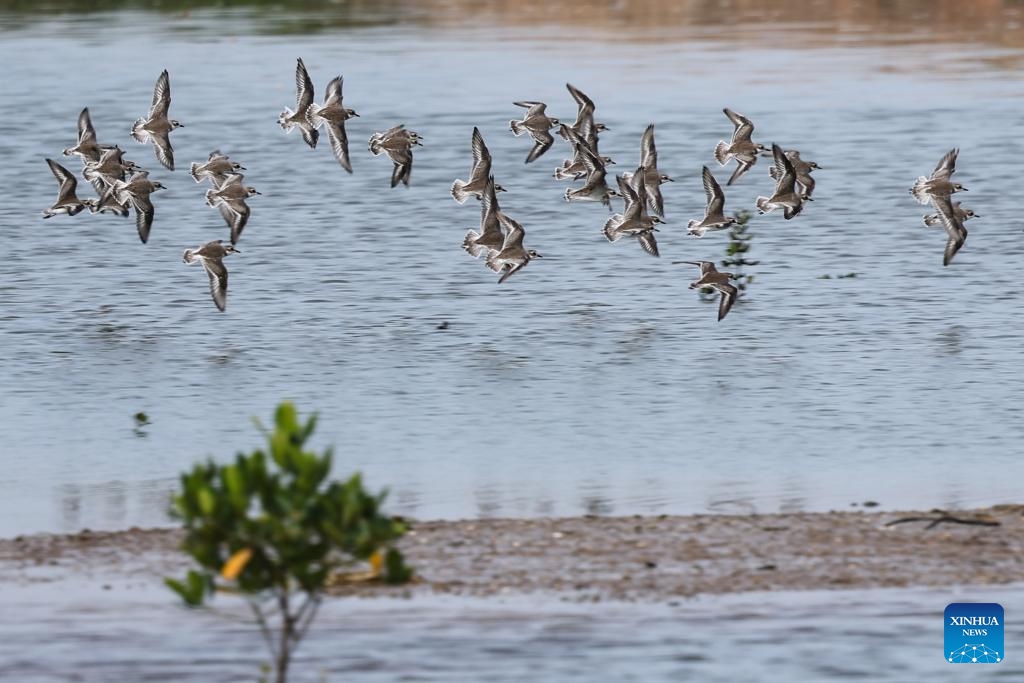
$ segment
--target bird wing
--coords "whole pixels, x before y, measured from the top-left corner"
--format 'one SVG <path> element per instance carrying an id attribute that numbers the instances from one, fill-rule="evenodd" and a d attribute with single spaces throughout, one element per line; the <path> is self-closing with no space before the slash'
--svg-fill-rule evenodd
<path id="1" fill-rule="evenodd" d="M 297 113 L 304 115 L 307 110 L 314 100 L 314 90 L 312 82 L 301 58 L 298 58 L 295 76 L 297 96 Z"/>
<path id="2" fill-rule="evenodd" d="M 535 142 L 524 163 L 530 163 L 534 161 L 544 154 L 553 144 L 554 140 L 550 133 L 546 130 L 536 131 L 530 131 L 534 138 Z"/>
<path id="3" fill-rule="evenodd" d="M 648 231 L 638 235 L 638 241 L 643 250 L 650 255 L 656 257 L 660 256 L 655 236 L 653 231 Z"/>
<path id="4" fill-rule="evenodd" d="M 724 193 L 719 184 L 707 166 L 704 166 L 702 172 L 702 179 L 706 197 L 706 209 L 705 216 L 718 214 L 724 211 Z"/>
<path id="5" fill-rule="evenodd" d="M 343 100 L 343 76 L 339 75 L 331 80 L 326 87 L 324 106 L 335 105 L 340 105 Z"/>
<path id="6" fill-rule="evenodd" d="M 88 108 L 84 108 L 81 112 L 78 118 L 78 141 L 79 145 L 87 141 L 95 143 L 96 139 L 96 133 L 93 126 Z"/>
<path id="7" fill-rule="evenodd" d="M 735 127 L 731 142 L 742 140 L 749 140 L 754 130 L 752 122 L 746 117 L 733 111 L 729 107 L 722 110 Z"/>
<path id="8" fill-rule="evenodd" d="M 329 121 L 327 124 L 327 132 L 332 151 L 335 157 L 343 168 L 349 173 L 353 173 L 349 154 L 347 134 L 345 128 L 344 121 Z"/>
<path id="9" fill-rule="evenodd" d="M 166 117 L 171 101 L 168 70 L 164 70 L 157 79 L 154 89 L 153 98 L 149 118 L 151 119 L 160 116 Z"/>
<path id="10" fill-rule="evenodd" d="M 657 166 L 657 153 L 655 145 L 654 130 L 654 123 L 648 125 L 643 134 L 641 140 L 641 165 L 645 168 L 654 170 Z"/>
<path id="11" fill-rule="evenodd" d="M 725 283 L 712 283 L 710 286 L 721 293 L 718 315 L 718 320 L 721 321 L 726 315 L 734 304 L 737 294 L 737 288 L 731 284 Z"/>
<path id="12" fill-rule="evenodd" d="M 474 126 L 472 137 L 473 168 L 471 172 L 471 179 L 489 176 L 492 161 L 490 153 L 478 128 Z"/>
<path id="13" fill-rule="evenodd" d="M 948 180 L 955 171 L 956 160 L 959 152 L 958 148 L 954 148 L 948 152 L 942 157 L 931 175 L 931 180 L 941 179 Z"/>
<path id="14" fill-rule="evenodd" d="M 203 258 L 202 263 L 209 277 L 211 295 L 216 306 L 220 311 L 224 311 L 226 306 L 226 299 L 228 280 L 228 272 L 221 259 L 217 258 Z"/>
<path id="15" fill-rule="evenodd" d="M 164 132 L 157 134 L 152 134 L 151 138 L 157 158 L 163 166 L 169 170 L 174 170 L 174 163 L 173 150 L 169 138 L 168 132 Z"/>

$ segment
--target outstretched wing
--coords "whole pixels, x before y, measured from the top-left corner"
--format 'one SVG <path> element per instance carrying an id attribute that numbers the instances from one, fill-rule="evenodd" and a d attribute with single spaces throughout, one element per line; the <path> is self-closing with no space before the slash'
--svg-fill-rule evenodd
<path id="1" fill-rule="evenodd" d="M 171 101 L 168 70 L 164 70 L 158 78 L 155 85 L 149 119 L 160 116 L 166 117 Z"/>

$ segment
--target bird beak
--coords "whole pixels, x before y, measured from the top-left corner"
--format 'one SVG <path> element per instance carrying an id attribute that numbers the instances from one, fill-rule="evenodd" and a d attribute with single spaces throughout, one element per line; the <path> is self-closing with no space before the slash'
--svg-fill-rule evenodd
<path id="1" fill-rule="evenodd" d="M 666 176 L 665 181 L 670 182 L 674 182 L 674 179 Z"/>
<path id="2" fill-rule="evenodd" d="M 247 170 L 246 167 L 240 165 L 239 168 L 239 170 Z"/>
<path id="3" fill-rule="evenodd" d="M 357 113 L 353 112 L 352 116 L 355 117 L 359 117 L 361 116 Z"/>
<path id="4" fill-rule="evenodd" d="M 262 195 L 262 193 L 258 191 L 256 191 L 255 194 L 260 195 Z"/>

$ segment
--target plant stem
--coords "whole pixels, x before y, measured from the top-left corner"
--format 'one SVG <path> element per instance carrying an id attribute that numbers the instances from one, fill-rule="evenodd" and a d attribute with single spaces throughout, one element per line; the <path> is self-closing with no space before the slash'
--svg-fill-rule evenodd
<path id="1" fill-rule="evenodd" d="M 306 601 L 303 605 L 298 614 L 296 620 L 298 627 L 295 632 L 294 641 L 296 648 L 299 642 L 305 635 L 315 616 L 321 602 L 322 596 L 318 594 L 308 596 Z M 307 614 L 303 615 L 303 613 L 311 603 L 313 608 Z"/>
<path id="2" fill-rule="evenodd" d="M 275 683 L 287 683 L 287 670 L 289 665 L 292 634 L 294 625 L 293 617 L 290 612 L 288 590 L 282 589 L 278 598 L 279 607 L 282 617 L 282 622 L 280 640 L 280 648 L 277 654 L 276 667 L 277 678 Z"/>
<path id="3" fill-rule="evenodd" d="M 272 635 L 265 617 L 259 605 L 252 601 L 249 602 L 255 616 L 256 620 L 260 627 L 262 635 L 269 650 L 272 658 L 276 660 L 277 656 L 276 648 L 274 646 Z"/>

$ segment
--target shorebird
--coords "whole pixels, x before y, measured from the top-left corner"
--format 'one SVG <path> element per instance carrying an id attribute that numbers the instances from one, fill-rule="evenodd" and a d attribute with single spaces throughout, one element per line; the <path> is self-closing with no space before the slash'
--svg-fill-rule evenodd
<path id="1" fill-rule="evenodd" d="M 533 249 L 526 250 L 523 245 L 525 230 L 518 222 L 499 212 L 498 217 L 500 222 L 507 232 L 501 250 L 496 253 L 492 253 L 487 257 L 486 264 L 492 271 L 503 273 L 497 282 L 500 284 L 527 265 L 531 260 L 543 257 Z"/>
<path id="2" fill-rule="evenodd" d="M 642 166 L 632 176 L 633 182 L 628 181 L 623 174 L 617 177 L 617 182 L 625 202 L 624 213 L 616 213 L 606 221 L 603 232 L 609 242 L 615 242 L 624 237 L 635 237 L 644 251 L 652 256 L 659 257 L 658 244 L 653 233 L 657 230 L 654 226 L 663 222 L 659 217 L 649 215 L 646 210 L 647 200 Z"/>
<path id="3" fill-rule="evenodd" d="M 303 139 L 309 147 L 315 148 L 320 134 L 308 120 L 307 113 L 314 100 L 314 90 L 312 82 L 301 58 L 298 58 L 295 74 L 296 88 L 296 107 L 294 111 L 286 107 L 279 116 L 278 122 L 287 134 L 296 126 L 300 129 Z"/>
<path id="4" fill-rule="evenodd" d="M 955 148 L 945 154 L 940 160 L 930 177 L 919 176 L 910 192 L 920 204 L 927 204 L 932 197 L 941 196 L 947 196 L 960 191 L 967 191 L 967 189 L 958 183 L 954 183 L 949 179 L 955 171 L 956 162 L 959 150 Z"/>
<path id="5" fill-rule="evenodd" d="M 140 171 L 131 176 L 127 181 L 116 181 L 108 192 L 114 195 L 117 202 L 124 206 L 132 205 L 136 214 L 136 225 L 140 239 L 143 243 L 147 242 L 150 233 L 155 212 L 150 196 L 154 192 L 165 188 L 161 183 L 149 180 L 147 171 Z M 110 201 L 106 198 L 101 198 L 100 205 Z"/>
<path id="6" fill-rule="evenodd" d="M 607 131 L 608 129 L 606 125 L 602 123 L 595 123 L 594 118 L 595 104 L 587 95 L 580 90 L 569 83 L 566 83 L 566 87 L 574 99 L 578 106 L 577 118 L 571 127 L 579 136 L 585 140 L 592 134 L 595 135 L 599 132 Z"/>
<path id="7" fill-rule="evenodd" d="M 183 262 L 190 265 L 199 262 L 203 265 L 209 277 L 211 294 L 215 305 L 221 311 L 225 311 L 228 280 L 228 272 L 223 263 L 223 258 L 227 255 L 240 252 L 231 245 L 224 245 L 220 239 L 206 243 L 195 249 L 186 249 L 183 258 Z"/>
<path id="8" fill-rule="evenodd" d="M 961 208 L 961 202 L 958 201 L 951 204 L 952 212 L 956 219 L 962 222 L 972 218 L 980 217 L 980 215 L 975 213 L 973 209 L 965 208 Z M 938 213 L 926 215 L 922 218 L 925 225 L 931 227 L 941 224 L 945 225 L 942 216 Z"/>
<path id="9" fill-rule="evenodd" d="M 80 113 L 78 119 L 78 140 L 75 146 L 63 150 L 63 156 L 77 155 L 84 161 L 95 161 L 99 159 L 103 151 L 111 146 L 98 144 L 95 130 L 93 126 L 88 108 L 84 108 Z"/>
<path id="10" fill-rule="evenodd" d="M 232 162 L 227 155 L 222 154 L 219 150 L 215 150 L 209 156 L 207 161 L 202 163 L 193 162 L 190 166 L 190 174 L 197 184 L 208 178 L 216 188 L 226 180 L 228 176 L 246 170 L 244 166 L 236 162 Z"/>
<path id="11" fill-rule="evenodd" d="M 457 203 L 462 204 L 472 195 L 482 200 L 487 187 L 488 182 L 494 182 L 490 172 L 492 161 L 491 155 L 478 128 L 474 127 L 472 135 L 472 145 L 473 163 L 468 182 L 456 178 L 451 187 L 451 195 Z M 494 185 L 494 191 L 506 191 L 499 185 Z"/>
<path id="12" fill-rule="evenodd" d="M 148 118 L 137 119 L 132 127 L 131 134 L 137 141 L 144 144 L 152 140 L 157 159 L 169 170 L 174 170 L 173 152 L 168 135 L 173 130 L 184 126 L 180 122 L 167 118 L 171 99 L 168 70 L 164 70 L 158 78 L 155 85 L 152 103 Z"/>
<path id="13" fill-rule="evenodd" d="M 73 216 L 82 211 L 88 204 L 76 196 L 77 180 L 73 174 L 64 167 L 47 157 L 46 162 L 59 184 L 58 196 L 56 202 L 48 209 L 43 210 L 43 219 L 62 214 Z"/>
<path id="14" fill-rule="evenodd" d="M 723 112 L 734 125 L 734 131 L 730 143 L 720 140 L 715 149 L 715 157 L 720 165 L 726 165 L 730 159 L 735 158 L 738 164 L 726 185 L 731 185 L 756 163 L 758 153 L 767 150 L 763 145 L 752 143 L 751 138 L 754 128 L 750 119 L 727 108 L 723 108 Z"/>
<path id="15" fill-rule="evenodd" d="M 83 170 L 83 177 L 91 183 L 98 194 L 102 195 L 108 191 L 116 181 L 124 180 L 127 174 L 143 170 L 132 161 L 124 159 L 124 151 L 115 146 L 104 150 L 98 160 L 85 162 Z"/>
<path id="16" fill-rule="evenodd" d="M 467 232 L 463 244 L 464 250 L 475 258 L 485 253 L 492 256 L 503 250 L 505 234 L 500 221 L 500 210 L 496 196 L 496 187 L 493 176 L 489 176 L 482 195 L 481 210 L 480 233 L 472 229 Z"/>
<path id="17" fill-rule="evenodd" d="M 606 179 L 606 170 L 604 164 L 574 131 L 568 128 L 567 133 L 571 142 L 575 147 L 582 160 L 587 172 L 585 185 L 579 189 L 566 188 L 564 195 L 566 201 L 599 201 L 611 210 L 610 196 L 617 194 L 608 187 Z"/>
<path id="18" fill-rule="evenodd" d="M 209 206 L 218 208 L 222 216 L 231 230 L 230 240 L 232 244 L 236 244 L 249 219 L 250 209 L 246 202 L 247 197 L 262 194 L 253 187 L 243 185 L 244 176 L 240 174 L 231 174 L 218 186 L 206 191 L 206 201 Z"/>
<path id="19" fill-rule="evenodd" d="M 931 196 L 930 200 L 937 212 L 937 216 L 947 231 L 947 242 L 944 250 L 943 265 L 948 266 L 960 249 L 964 246 L 968 233 L 963 223 L 967 215 L 966 211 L 953 206 L 950 195 L 944 195 Z"/>
<path id="20" fill-rule="evenodd" d="M 559 133 L 562 137 L 569 141 L 574 153 L 572 160 L 564 160 L 562 165 L 556 168 L 553 175 L 557 180 L 578 180 L 587 176 L 587 168 L 578 145 L 572 142 L 566 130 L 573 130 L 567 124 L 559 124 Z M 595 151 L 598 143 L 596 136 L 592 137 L 592 142 L 588 143 L 585 137 L 576 135 L 586 146 L 605 166 L 616 163 L 609 157 L 601 155 Z"/>
<path id="21" fill-rule="evenodd" d="M 114 192 L 108 190 L 100 194 L 99 199 L 84 200 L 84 203 L 89 207 L 91 214 L 104 213 L 114 214 L 123 217 L 127 217 L 129 213 L 128 206 L 119 203 Z"/>
<path id="22" fill-rule="evenodd" d="M 724 209 L 725 197 L 722 188 L 706 165 L 702 169 L 702 180 L 706 198 L 706 207 L 704 216 L 701 221 L 692 220 L 688 221 L 688 234 L 698 237 L 703 237 L 706 232 L 725 229 L 738 222 L 734 216 L 724 216 Z"/>
<path id="23" fill-rule="evenodd" d="M 821 168 L 816 162 L 811 161 L 809 162 L 802 159 L 798 150 L 784 150 L 784 153 L 792 164 L 796 175 L 796 180 L 802 197 L 805 201 L 811 199 L 815 186 L 815 182 L 810 172 Z M 777 180 L 779 173 L 778 169 L 774 165 L 769 169 L 769 173 L 772 178 Z"/>
<path id="24" fill-rule="evenodd" d="M 558 119 L 545 115 L 546 104 L 541 102 L 521 101 L 513 103 L 517 106 L 529 109 L 521 121 L 510 120 L 509 127 L 516 137 L 527 131 L 536 142 L 526 158 L 525 163 L 531 163 L 544 154 L 552 145 L 554 140 L 549 131 L 552 127 L 560 126 Z"/>
<path id="25" fill-rule="evenodd" d="M 350 118 L 360 116 L 352 109 L 346 108 L 343 103 L 343 76 L 337 76 L 327 84 L 324 106 L 319 106 L 314 103 L 310 104 L 307 110 L 307 117 L 310 125 L 315 129 L 323 125 L 326 129 L 333 154 L 340 164 L 349 173 L 353 173 L 349 155 L 347 134 L 345 128 L 345 121 Z"/>
<path id="26" fill-rule="evenodd" d="M 374 133 L 369 142 L 370 151 L 377 157 L 383 150 L 394 164 L 391 182 L 392 189 L 401 181 L 407 188 L 410 182 L 413 159 L 412 146 L 417 145 L 422 146 L 419 134 L 413 131 L 406 130 L 402 124 L 394 127 L 383 133 Z"/>
<path id="27" fill-rule="evenodd" d="M 785 218 L 789 220 L 799 214 L 803 210 L 804 198 L 795 190 L 796 180 L 796 174 L 792 163 L 776 143 L 772 147 L 775 167 L 777 171 L 777 178 L 775 191 L 771 197 L 759 196 L 756 201 L 756 206 L 762 214 L 768 213 L 777 208 L 783 208 Z"/>
<path id="28" fill-rule="evenodd" d="M 664 211 L 663 200 L 660 189 L 660 185 L 665 182 L 670 182 L 674 180 L 657 168 L 657 153 L 654 136 L 654 126 L 652 122 L 645 130 L 641 139 L 641 166 L 644 176 L 644 180 L 649 208 L 652 213 L 664 218 Z M 626 173 L 624 176 L 629 180 L 632 174 Z"/>
<path id="29" fill-rule="evenodd" d="M 703 288 L 708 287 L 716 290 L 721 294 L 718 313 L 718 321 L 723 320 L 736 300 L 738 289 L 728 281 L 735 278 L 734 273 L 718 272 L 713 262 L 707 261 L 692 262 L 688 261 L 675 262 L 676 263 L 694 265 L 700 267 L 700 277 L 689 284 L 689 289 Z"/>

